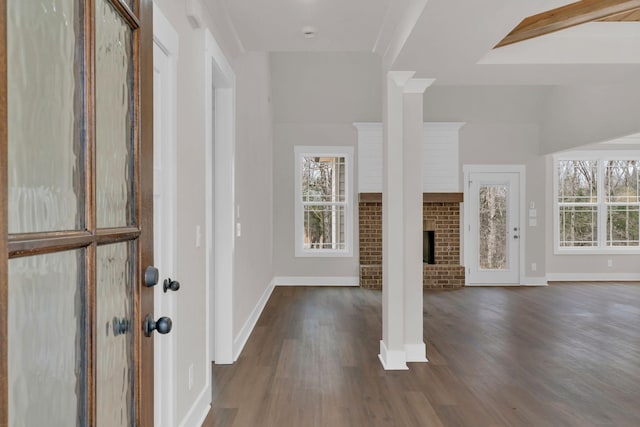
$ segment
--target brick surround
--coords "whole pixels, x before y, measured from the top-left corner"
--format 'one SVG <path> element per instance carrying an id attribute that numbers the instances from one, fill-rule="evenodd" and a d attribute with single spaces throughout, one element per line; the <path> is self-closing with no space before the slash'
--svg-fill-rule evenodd
<path id="1" fill-rule="evenodd" d="M 423 204 L 423 215 L 424 221 L 423 230 L 435 230 L 435 265 L 424 264 L 424 272 L 423 289 L 458 288 L 464 286 L 465 280 L 465 274 L 464 267 L 460 265 L 460 204 L 463 195 L 459 193 L 425 193 Z M 360 286 L 369 289 L 382 289 L 382 198 L 380 193 L 361 193 L 359 204 L 359 237 L 360 259 Z"/>

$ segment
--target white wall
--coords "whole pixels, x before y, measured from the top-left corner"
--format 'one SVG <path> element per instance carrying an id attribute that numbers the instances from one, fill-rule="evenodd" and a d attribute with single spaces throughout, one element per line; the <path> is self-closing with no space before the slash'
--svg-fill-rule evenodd
<path id="1" fill-rule="evenodd" d="M 545 225 L 544 216 L 546 200 L 544 182 L 538 178 L 544 173 L 544 157 L 539 154 L 539 124 L 541 108 L 548 93 L 548 88 L 508 86 L 433 86 L 427 89 L 424 98 L 424 121 L 453 121 L 466 122 L 460 132 L 459 148 L 460 158 L 460 191 L 463 191 L 462 164 L 524 164 L 526 168 L 526 205 L 533 201 L 539 213 L 538 223 L 536 227 L 522 226 L 525 234 L 525 277 L 542 277 L 545 273 Z M 538 265 L 535 272 L 531 271 L 531 265 L 534 261 Z"/>
<path id="2" fill-rule="evenodd" d="M 240 214 L 238 220 L 241 225 L 241 236 L 236 239 L 234 279 L 234 336 L 237 336 L 263 293 L 273 278 L 272 261 L 273 238 L 272 215 L 273 188 L 272 181 L 272 114 L 271 105 L 269 53 L 248 53 L 235 60 L 233 65 L 236 73 L 237 97 L 236 168 L 236 201 Z"/>
<path id="3" fill-rule="evenodd" d="M 357 133 L 354 121 L 381 121 L 381 62 L 378 56 L 368 53 L 271 53 L 271 74 L 274 114 L 273 171 L 274 214 L 273 218 L 274 244 L 273 263 L 275 276 L 337 277 L 358 276 L 357 215 L 354 219 L 354 230 L 352 236 L 354 247 L 353 257 L 331 258 L 295 258 L 294 242 L 294 145 L 318 146 L 331 145 L 357 147 Z M 356 193 L 353 202 L 358 203 Z M 353 173 L 357 178 L 357 168 Z"/>
<path id="4" fill-rule="evenodd" d="M 177 106 L 178 168 L 177 175 L 178 207 L 177 278 L 182 284 L 177 296 L 177 314 L 174 325 L 177 342 L 177 366 L 176 387 L 178 424 L 184 421 L 206 387 L 208 358 L 205 311 L 206 273 L 205 244 L 195 247 L 195 228 L 200 226 L 205 237 L 205 136 L 204 91 L 204 29 L 192 29 L 186 17 L 185 1 L 167 0 L 155 0 L 156 7 L 160 7 L 179 35 Z M 271 158 L 271 111 L 269 105 L 269 68 L 267 54 L 241 54 L 223 13 L 216 9 L 209 10 L 203 8 L 203 26 L 210 29 L 234 69 L 237 89 L 236 106 L 237 127 L 236 131 L 235 188 L 243 234 L 236 242 L 233 307 L 234 313 L 234 334 L 245 323 L 251 311 L 269 284 L 272 276 L 271 263 Z M 188 370 L 190 365 L 194 365 L 194 383 L 192 389 L 188 388 Z M 210 400 L 210 395 L 206 393 L 201 398 Z M 215 9 L 216 1 L 208 3 Z"/>
<path id="5" fill-rule="evenodd" d="M 601 142 L 640 132 L 640 81 L 636 80 L 629 82 L 618 82 L 614 84 L 603 86 L 562 86 L 553 88 L 545 105 L 542 126 L 541 152 L 546 154 L 594 143 Z"/>

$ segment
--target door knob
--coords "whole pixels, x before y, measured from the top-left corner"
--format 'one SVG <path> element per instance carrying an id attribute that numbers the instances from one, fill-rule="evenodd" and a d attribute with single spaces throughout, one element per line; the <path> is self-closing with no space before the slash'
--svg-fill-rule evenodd
<path id="1" fill-rule="evenodd" d="M 168 317 L 161 317 L 156 321 L 154 321 L 152 315 L 148 314 L 145 319 L 144 324 L 144 328 L 145 336 L 150 337 L 155 329 L 159 334 L 166 334 L 170 332 L 172 328 L 172 320 Z"/>
<path id="2" fill-rule="evenodd" d="M 145 285 L 148 287 L 152 287 L 156 285 L 158 283 L 159 279 L 159 273 L 158 269 L 152 266 L 148 266 L 145 271 L 144 277 Z"/>
<path id="3" fill-rule="evenodd" d="M 170 279 L 172 278 L 166 278 L 163 283 L 163 289 L 165 294 L 169 290 L 174 291 L 178 291 L 180 287 L 180 283 L 177 281 Z"/>

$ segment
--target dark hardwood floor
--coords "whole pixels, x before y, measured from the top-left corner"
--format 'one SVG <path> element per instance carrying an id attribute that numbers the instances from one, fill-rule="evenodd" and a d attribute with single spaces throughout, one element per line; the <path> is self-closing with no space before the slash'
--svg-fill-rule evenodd
<path id="1" fill-rule="evenodd" d="M 243 353 L 234 366 L 213 366 L 213 408 L 204 426 L 275 426 L 282 427 L 333 426 L 580 426 L 640 426 L 640 285 L 617 283 L 567 283 L 535 288 L 467 288 L 455 291 L 431 291 L 424 294 L 424 329 L 429 363 L 410 365 L 410 371 L 384 371 L 377 357 L 381 332 L 381 293 L 354 288 L 276 288 Z"/>

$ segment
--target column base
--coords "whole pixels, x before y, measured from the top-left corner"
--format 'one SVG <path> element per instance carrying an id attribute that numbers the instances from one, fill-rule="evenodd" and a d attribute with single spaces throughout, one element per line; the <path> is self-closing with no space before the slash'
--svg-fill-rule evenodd
<path id="1" fill-rule="evenodd" d="M 382 365 L 385 370 L 408 370 L 408 366 L 406 364 L 407 356 L 405 351 L 399 350 L 389 351 L 384 343 L 381 339 L 380 344 L 380 353 L 378 356 L 380 361 Z"/>
<path id="2" fill-rule="evenodd" d="M 405 344 L 406 362 L 428 362 L 428 359 L 426 357 L 426 343 L 417 343 L 415 344 Z"/>

